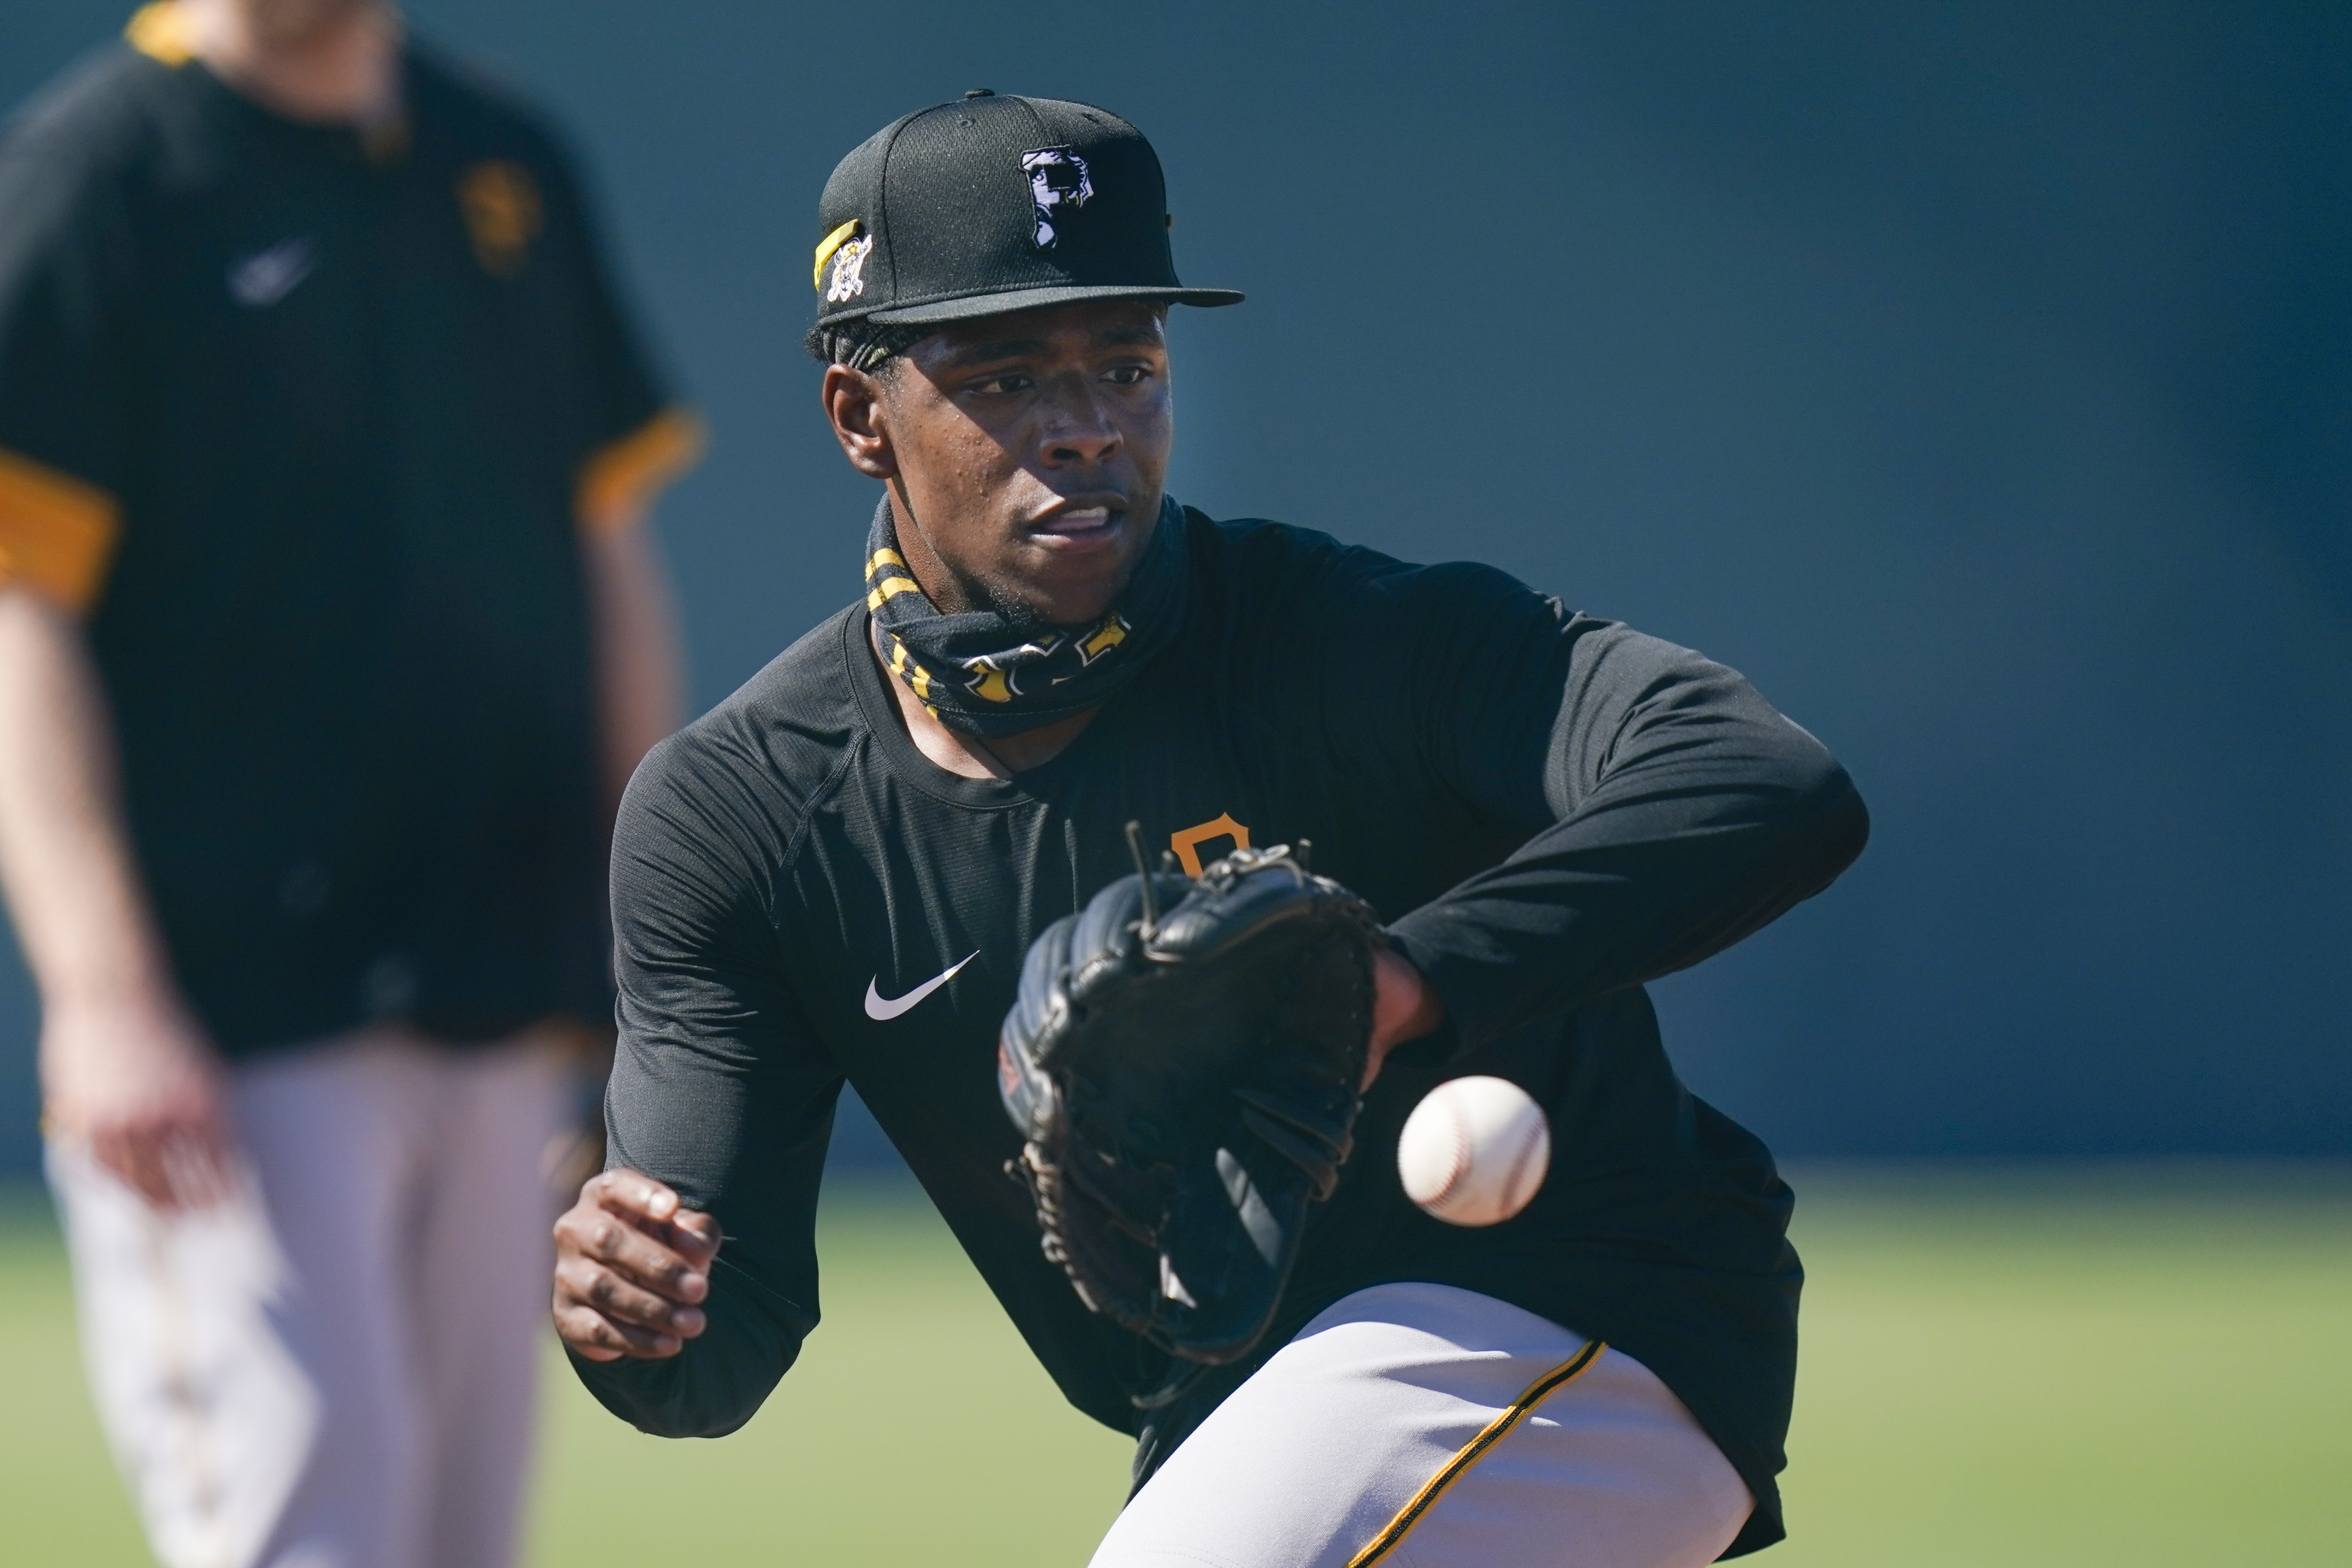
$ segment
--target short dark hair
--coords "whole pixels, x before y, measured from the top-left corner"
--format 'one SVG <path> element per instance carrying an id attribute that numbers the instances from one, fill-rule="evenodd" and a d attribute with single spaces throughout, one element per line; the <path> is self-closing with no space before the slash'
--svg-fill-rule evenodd
<path id="1" fill-rule="evenodd" d="M 819 361 L 869 371 L 877 371 L 919 341 L 938 330 L 937 327 L 919 324 L 884 325 L 863 317 L 834 325 L 814 328 L 804 337 L 803 347 Z"/>

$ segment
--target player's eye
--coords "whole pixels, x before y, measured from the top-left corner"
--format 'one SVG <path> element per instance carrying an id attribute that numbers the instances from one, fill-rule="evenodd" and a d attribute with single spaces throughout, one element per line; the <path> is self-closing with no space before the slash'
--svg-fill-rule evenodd
<path id="1" fill-rule="evenodd" d="M 1150 377 L 1150 367 L 1140 364 L 1129 364 L 1117 367 L 1108 372 L 1106 379 L 1118 385 L 1129 386 L 1139 384 Z"/>
<path id="2" fill-rule="evenodd" d="M 1003 395 L 1028 391 L 1034 383 L 1025 373 L 1007 372 L 984 378 L 971 384 L 969 390 L 986 395 Z"/>

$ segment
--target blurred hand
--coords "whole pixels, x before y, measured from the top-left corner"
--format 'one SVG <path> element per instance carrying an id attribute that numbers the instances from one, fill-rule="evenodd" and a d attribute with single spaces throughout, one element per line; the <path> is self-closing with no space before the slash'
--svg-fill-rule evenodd
<path id="1" fill-rule="evenodd" d="M 1435 1031 L 1444 1020 L 1444 1003 L 1412 963 L 1391 948 L 1382 947 L 1374 952 L 1375 990 L 1373 1022 L 1366 1069 L 1360 1091 L 1368 1091 L 1377 1077 L 1387 1054 L 1397 1046 Z"/>
<path id="2" fill-rule="evenodd" d="M 713 1216 L 683 1209 L 674 1190 L 635 1171 L 614 1168 L 586 1181 L 576 1204 L 557 1220 L 553 1315 L 559 1336 L 583 1359 L 604 1363 L 628 1356 L 655 1360 L 675 1355 L 707 1326 L 698 1304 L 709 1296 L 710 1264 L 719 1251 L 720 1232 Z"/>
<path id="3" fill-rule="evenodd" d="M 209 1205 L 226 1197 L 236 1184 L 236 1137 L 228 1117 L 222 1065 L 204 1032 L 175 998 L 143 992 L 102 1000 L 68 1002 L 46 1007 L 38 1049 L 46 1124 L 51 1135 L 82 1141 L 99 1162 L 165 1212 Z"/>

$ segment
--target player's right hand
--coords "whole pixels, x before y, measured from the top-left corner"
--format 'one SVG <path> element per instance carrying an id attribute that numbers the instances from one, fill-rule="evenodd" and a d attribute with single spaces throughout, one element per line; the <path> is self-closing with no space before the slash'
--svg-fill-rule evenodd
<path id="1" fill-rule="evenodd" d="M 134 994 L 92 1001 L 64 1001 L 46 1008 L 38 1046 L 45 1129 L 50 1137 L 83 1143 L 98 1161 L 163 1212 L 204 1207 L 225 1197 L 236 1183 L 236 1149 L 220 1061 L 205 1032 L 173 995 Z"/>
<path id="2" fill-rule="evenodd" d="M 606 1363 L 628 1356 L 656 1360 L 675 1355 L 707 1325 L 698 1305 L 709 1293 L 709 1268 L 720 1245 L 718 1223 L 711 1215 L 685 1209 L 674 1190 L 633 1170 L 612 1169 L 592 1177 L 555 1226 L 554 1324 L 566 1344 L 583 1359 Z"/>

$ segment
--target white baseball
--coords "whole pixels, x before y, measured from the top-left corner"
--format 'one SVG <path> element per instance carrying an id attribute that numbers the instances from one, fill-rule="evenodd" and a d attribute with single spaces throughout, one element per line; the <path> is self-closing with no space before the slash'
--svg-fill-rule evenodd
<path id="1" fill-rule="evenodd" d="M 1468 1227 L 1490 1226 L 1509 1219 L 1526 1207 L 1541 1186 L 1549 1167 L 1550 1140 L 1547 1118 L 1533 1099 L 1517 1084 L 1494 1076 L 1467 1076 L 1443 1082 L 1427 1093 L 1407 1119 L 1399 1139 L 1398 1161 L 1404 1191 L 1423 1210 L 1447 1223 Z"/>

